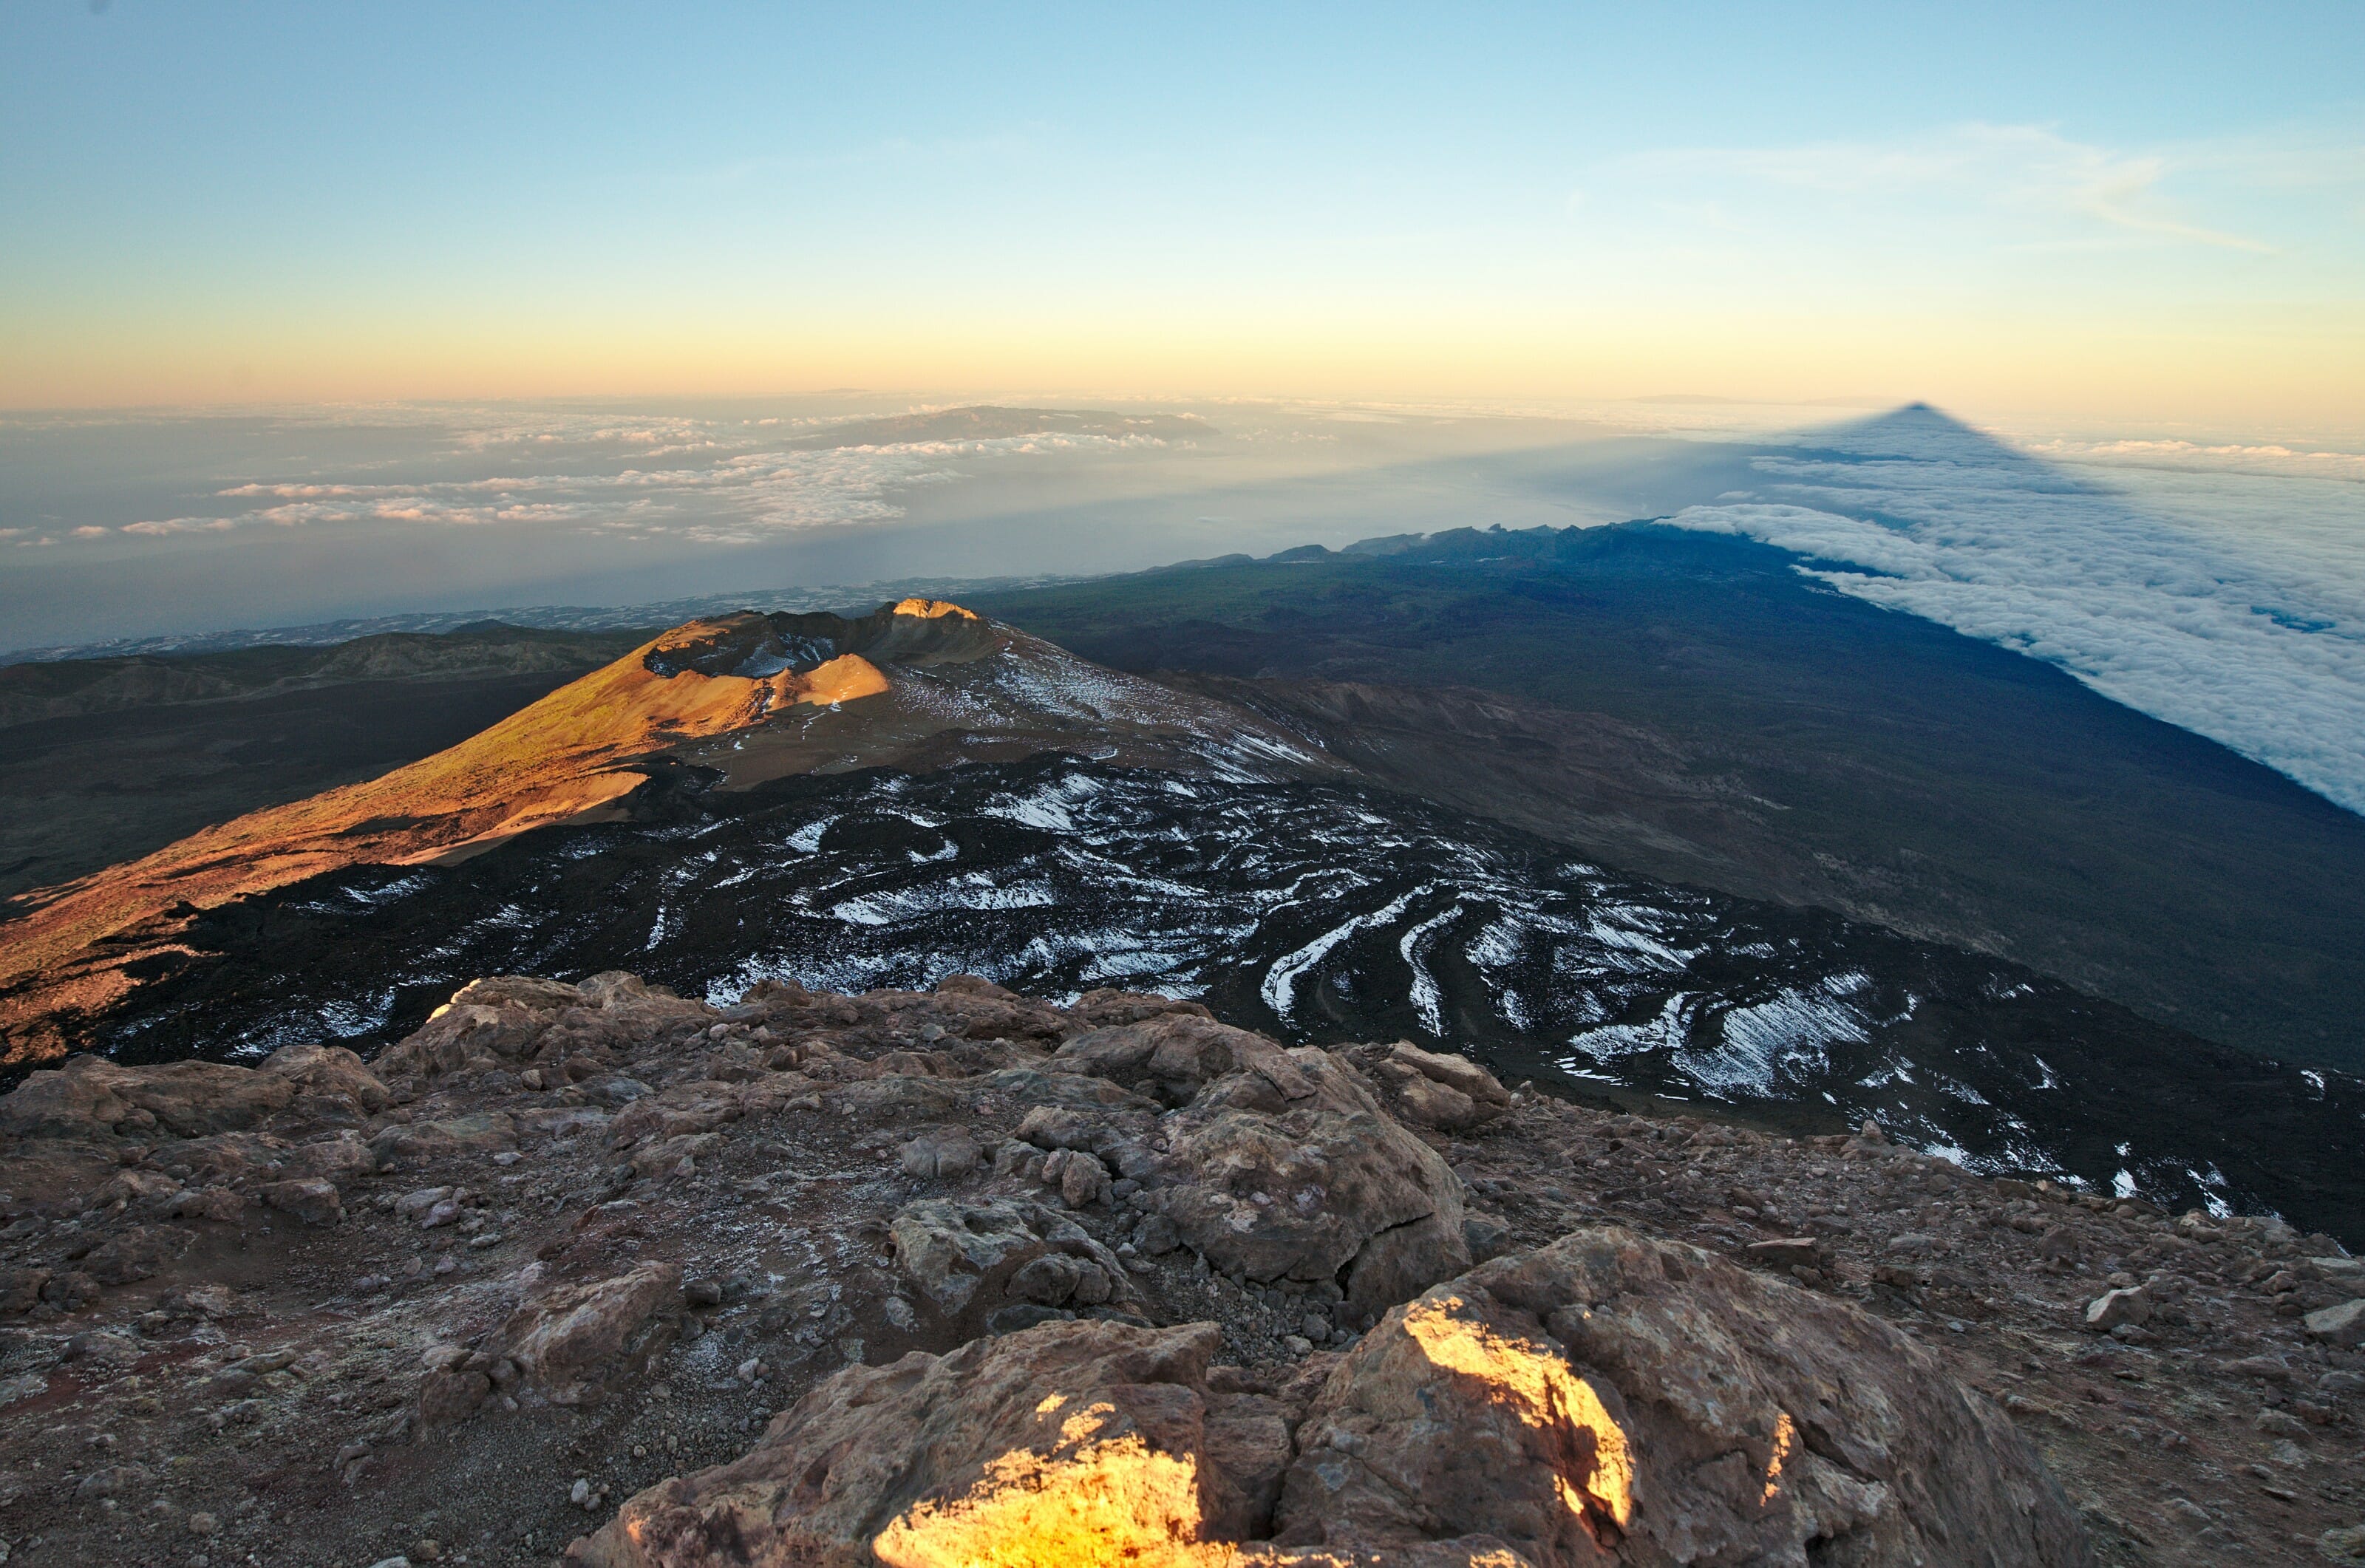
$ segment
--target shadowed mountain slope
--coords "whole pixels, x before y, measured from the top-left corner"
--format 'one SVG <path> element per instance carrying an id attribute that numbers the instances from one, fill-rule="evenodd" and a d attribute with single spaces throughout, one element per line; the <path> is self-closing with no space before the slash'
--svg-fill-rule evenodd
<path id="1" fill-rule="evenodd" d="M 272 645 L 163 656 L 148 655 L 34 661 L 0 665 L 0 728 L 163 705 L 262 700 L 297 691 L 366 681 L 482 678 L 547 673 L 576 674 L 610 661 L 646 639 L 647 631 L 549 631 L 488 622 L 440 634 L 396 633 L 359 637 L 328 646 Z"/>
<path id="2" fill-rule="evenodd" d="M 2049 665 L 1822 588 L 1793 570 L 1796 556 L 1740 539 L 1639 523 L 1593 530 L 1468 531 L 1193 566 L 990 599 L 989 611 L 1120 669 L 1188 673 L 1198 689 L 1258 707 L 1395 787 L 1541 833 L 1632 870 L 1752 897 L 1830 908 L 1912 935 L 2010 958 L 2202 1036 L 2267 1053 L 2352 1067 L 2365 1063 L 2355 1002 L 2365 984 L 2365 823 L 2260 765 L 2101 697 Z"/>

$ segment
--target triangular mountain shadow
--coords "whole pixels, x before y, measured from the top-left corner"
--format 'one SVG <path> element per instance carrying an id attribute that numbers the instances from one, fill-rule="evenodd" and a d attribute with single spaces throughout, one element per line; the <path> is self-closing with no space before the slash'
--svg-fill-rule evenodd
<path id="1" fill-rule="evenodd" d="M 2010 472 L 2017 487 L 2044 492 L 2108 495 L 2110 488 L 2036 457 L 1927 403 L 1919 401 L 1871 417 L 1798 431 L 1799 445 L 1785 450 L 1801 456 L 1813 455 L 1846 464 L 1892 458 L 1944 462 L 1961 466 Z"/>

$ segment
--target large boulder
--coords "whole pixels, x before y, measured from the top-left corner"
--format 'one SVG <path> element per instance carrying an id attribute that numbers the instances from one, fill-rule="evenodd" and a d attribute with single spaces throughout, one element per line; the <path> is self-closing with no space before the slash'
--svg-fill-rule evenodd
<path id="1" fill-rule="evenodd" d="M 1040 1001 L 1031 1000 L 974 975 L 953 975 L 939 982 L 932 1001 L 936 1014 L 944 1020 L 949 1032 L 971 1040 L 1018 1040 L 1056 1041 L 1069 1026 L 1059 1012 Z"/>
<path id="2" fill-rule="evenodd" d="M 728 1563 L 1041 1565 L 1071 1563 L 1216 1564 L 1238 1560 L 1227 1542 L 1261 1532 L 1269 1499 L 1289 1458 L 1288 1430 L 1301 1406 L 1270 1393 L 1226 1392 L 1212 1384 L 1209 1361 L 1220 1338 L 1213 1324 L 1159 1329 L 1076 1321 L 971 1343 L 942 1358 L 915 1352 L 885 1368 L 852 1367 L 825 1382 L 773 1423 L 762 1443 L 737 1462 L 694 1476 L 669 1480 L 630 1500 L 611 1525 L 569 1548 L 569 1561 L 607 1568 Z"/>
<path id="3" fill-rule="evenodd" d="M 617 1276 L 551 1290 L 521 1306 L 503 1327 L 502 1351 L 521 1375 L 521 1395 L 566 1406 L 598 1404 L 616 1385 L 644 1373 L 651 1362 L 671 1345 L 680 1325 L 681 1270 L 670 1262 L 649 1262 Z"/>
<path id="4" fill-rule="evenodd" d="M 431 1077 L 462 1070 L 471 1058 L 485 1058 L 512 1065 L 532 1059 L 543 1038 L 563 1010 L 581 1004 L 586 998 L 577 987 L 536 977 L 507 976 L 472 980 L 435 1011 L 425 1025 L 380 1054 L 378 1070 L 388 1076 L 414 1073 Z"/>
<path id="5" fill-rule="evenodd" d="M 711 1026 L 721 1016 L 715 1010 L 621 971 L 600 973 L 576 986 L 535 977 L 508 976 L 474 980 L 432 1014 L 425 1025 L 382 1054 L 376 1063 L 380 1075 L 433 1078 L 474 1069 L 559 1063 L 578 1053 L 592 1053 L 658 1041 L 677 1044 Z"/>
<path id="6" fill-rule="evenodd" d="M 191 1231 L 169 1226 L 135 1226 L 107 1238 L 80 1260 L 79 1268 L 102 1285 L 119 1285 L 151 1278 L 171 1266 L 190 1246 L 194 1238 Z"/>
<path id="7" fill-rule="evenodd" d="M 1164 1151 L 1123 1171 L 1142 1184 L 1141 1204 L 1173 1223 L 1182 1240 L 1219 1271 L 1260 1282 L 1340 1282 L 1351 1314 L 1364 1319 L 1470 1266 L 1461 1182 L 1440 1156 L 1384 1110 L 1367 1081 L 1348 1061 L 1317 1048 L 1285 1049 L 1269 1039 L 1187 1013 L 1165 1013 L 1091 1031 L 1063 1043 L 1052 1064 L 1118 1084 L 1177 1108 L 1163 1120 Z M 1066 1145 L 1079 1141 L 1048 1115 L 1023 1126 L 1022 1137 Z"/>
<path id="8" fill-rule="evenodd" d="M 295 1098 L 289 1109 L 294 1118 L 325 1126 L 360 1127 L 368 1116 L 386 1109 L 390 1098 L 387 1089 L 353 1051 L 340 1047 L 308 1044 L 286 1047 L 267 1057 L 258 1067 L 262 1073 L 283 1080 L 295 1089 Z"/>
<path id="9" fill-rule="evenodd" d="M 1489 1071 L 1471 1059 L 1455 1054 L 1427 1051 L 1401 1040 L 1383 1052 L 1377 1047 L 1363 1047 L 1357 1055 L 1368 1055 L 1373 1076 L 1387 1089 L 1395 1113 L 1403 1120 L 1445 1131 L 1465 1131 L 1496 1119 L 1510 1108 L 1513 1097 Z"/>
<path id="10" fill-rule="evenodd" d="M 2353 1299 L 2307 1313 L 2303 1323 L 2309 1337 L 2323 1342 L 2351 1349 L 2365 1345 L 2365 1299 Z"/>
<path id="11" fill-rule="evenodd" d="M 406 1162 L 413 1164 L 486 1156 L 515 1148 L 515 1123 L 505 1111 L 481 1111 L 455 1116 L 386 1126 L 371 1137 L 367 1147 L 381 1169 L 394 1169 Z"/>
<path id="12" fill-rule="evenodd" d="M 1289 1052 L 1267 1037 L 1191 1014 L 1166 1013 L 1137 1022 L 1093 1030 L 1066 1041 L 1052 1057 L 1054 1066 L 1105 1079 L 1172 1107 L 1191 1103 L 1208 1084 L 1228 1074 L 1257 1071 L 1272 1077 L 1282 1099 L 1299 1099 L 1310 1090 Z"/>
<path id="13" fill-rule="evenodd" d="M 1213 1324 L 1154 1329 L 1089 1321 L 1051 1323 L 954 1351 L 840 1372 L 773 1422 L 760 1444 L 734 1463 L 651 1487 L 567 1555 L 590 1568 L 719 1568 L 754 1563 L 934 1568 L 1118 1562 L 1185 1568 L 1577 1568 L 1581 1565 L 1828 1565 L 1832 1568 L 2083 1568 L 2090 1560 L 2075 1515 L 2030 1448 L 1998 1411 L 1946 1377 L 1935 1358 L 1869 1315 L 1684 1248 L 1604 1228 L 1485 1266 L 1394 1311 L 1354 1351 L 1268 1379 L 1208 1362 L 1220 1339 Z"/>
<path id="14" fill-rule="evenodd" d="M 60 1069 L 31 1073 L 14 1092 L 0 1099 L 0 1135 L 22 1138 L 95 1138 L 123 1136 L 194 1137 L 250 1128 L 295 1099 L 296 1086 L 285 1078 L 231 1065 L 186 1061 L 151 1067 L 125 1067 L 92 1054 L 70 1058 Z"/>
<path id="15" fill-rule="evenodd" d="M 1138 1294 L 1120 1260 L 1073 1220 L 1045 1205 L 1010 1200 L 976 1204 L 925 1198 L 904 1206 L 889 1225 L 889 1236 L 900 1272 L 937 1317 L 967 1334 L 991 1329 L 1014 1306 L 1022 1316 L 1040 1316 L 1028 1308 L 1065 1312 L 1138 1305 Z"/>
<path id="16" fill-rule="evenodd" d="M 1171 1120 L 1168 1146 L 1143 1196 L 1146 1204 L 1172 1222 L 1182 1240 L 1218 1271 L 1263 1282 L 1341 1281 L 1356 1317 L 1368 1317 L 1470 1266 L 1461 1182 L 1438 1154 L 1382 1112 L 1308 1109 L 1268 1113 L 1221 1108 L 1183 1112 Z"/>
<path id="17" fill-rule="evenodd" d="M 1945 1564 L 1967 1568 L 2046 1568 L 2090 1561 L 2075 1514 L 2032 1450 L 1999 1409 L 1949 1379 L 1933 1354 L 1871 1315 L 1687 1248 L 1604 1227 L 1488 1263 L 1393 1312 L 1342 1361 L 1295 1436 L 1296 1455 L 1276 1518 L 1280 1542 L 1378 1551 L 1482 1534 L 1500 1540 L 1540 1568 L 1594 1563 Z"/>

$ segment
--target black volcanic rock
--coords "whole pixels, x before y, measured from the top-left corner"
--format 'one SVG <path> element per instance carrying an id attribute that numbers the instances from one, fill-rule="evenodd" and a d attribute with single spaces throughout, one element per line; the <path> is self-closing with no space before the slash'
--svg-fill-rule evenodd
<path id="1" fill-rule="evenodd" d="M 1662 879 L 1840 913 L 1924 938 L 2005 957 L 2190 1032 L 2276 1058 L 2365 1071 L 2365 820 L 2223 746 L 2109 700 L 2052 665 L 1825 588 L 1800 572 L 1799 556 L 1750 541 L 1638 522 L 1601 528 L 1460 530 L 1370 542 L 1338 554 L 1210 563 L 976 599 L 973 607 L 1118 669 L 1188 673 L 1205 690 L 1301 729 L 1373 779 L 1563 842 L 1580 854 Z"/>
<path id="2" fill-rule="evenodd" d="M 1474 1050 L 1508 1080 L 1531 1076 L 1574 1093 L 1694 1102 L 1808 1132 L 1851 1127 L 1871 1116 L 1900 1137 L 1984 1168 L 2073 1176 L 2094 1191 L 2132 1190 L 2165 1205 L 2261 1208 L 2365 1241 L 2365 1195 L 2352 1164 L 2365 1088 L 2343 1075 L 2281 1066 L 2185 1036 L 2017 967 L 1837 918 L 1623 878 L 1535 839 L 1381 795 L 1333 785 L 1228 782 L 1049 757 L 915 776 L 886 772 L 785 780 L 740 794 L 701 789 L 693 773 L 643 793 L 640 822 L 544 832 L 457 867 L 355 869 L 210 913 L 191 932 L 206 958 L 176 960 L 91 1029 L 88 1042 L 129 1059 L 239 1056 L 330 1036 L 364 1049 L 412 1028 L 471 974 L 633 969 L 722 1002 L 771 978 L 827 989 L 925 985 L 959 971 L 1070 997 L 1106 984 L 1196 994 L 1226 1020 L 1302 1042 L 1405 1037 Z"/>

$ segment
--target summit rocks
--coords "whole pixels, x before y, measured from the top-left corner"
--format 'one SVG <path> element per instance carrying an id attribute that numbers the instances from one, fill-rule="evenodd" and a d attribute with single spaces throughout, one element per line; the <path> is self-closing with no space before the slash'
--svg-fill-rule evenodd
<path id="1" fill-rule="evenodd" d="M 1801 1562 L 1910 1563 L 2065 1568 L 2091 1562 L 2073 1509 L 2003 1414 L 1950 1380 L 1929 1353 L 1877 1320 L 1687 1249 L 1602 1228 L 1491 1264 L 1396 1308 L 1351 1352 L 1275 1374 L 1210 1364 L 1220 1339 L 1211 1325 L 1150 1330 L 1104 1323 L 1048 1324 L 1010 1338 L 839 1373 L 781 1417 L 742 1460 L 644 1492 L 569 1556 L 594 1568 L 657 1568 L 750 1562 L 1527 1564 Z"/>
<path id="2" fill-rule="evenodd" d="M 1171 1221 L 1180 1238 L 1220 1272 L 1264 1283 L 1339 1282 L 1351 1315 L 1366 1319 L 1404 1297 L 1469 1265 L 1460 1182 L 1441 1158 L 1383 1110 L 1373 1084 L 1346 1061 L 1317 1047 L 1286 1050 L 1263 1037 L 1187 1014 L 1100 1029 L 1063 1044 L 1054 1062 L 1108 1078 L 1175 1107 L 1162 1121 L 1165 1150 L 1119 1163 L 1143 1188 L 1142 1205 Z M 1509 1099 L 1482 1069 L 1464 1063 L 1504 1103 Z"/>
<path id="3" fill-rule="evenodd" d="M 1283 1539 L 1361 1549 L 1411 1546 L 1446 1537 L 1495 1538 L 1534 1563 L 1801 1562 L 2064 1565 L 2091 1561 L 2071 1506 L 2001 1410 L 1956 1383 L 1926 1349 L 1871 1316 L 1689 1249 L 1606 1227 L 1577 1231 L 1541 1249 L 1496 1260 L 1391 1312 L 1324 1383 L 1303 1427 L 1278 1513 Z"/>
<path id="4" fill-rule="evenodd" d="M 617 974 L 481 980 L 375 1059 L 307 1044 L 248 1067 L 70 1060 L 0 1099 L 0 1532 L 28 1563 L 149 1561 L 167 1522 L 208 1515 L 212 1558 L 376 1562 L 428 1540 L 476 1562 L 963 1562 L 1006 1538 L 1031 1562 L 1087 1561 L 1115 1542 L 1146 1562 L 1327 1564 L 2078 1562 L 2193 1564 L 2306 1561 L 2295 1541 L 2353 1527 L 2365 1359 L 2322 1314 L 2355 1298 L 2359 1271 L 2333 1239 L 2239 1216 L 2168 1215 L 2053 1184 L 1985 1180 L 1882 1137 L 1784 1138 L 1698 1117 L 1654 1118 L 1506 1089 L 1474 1061 L 1397 1043 L 1290 1049 L 1165 997 L 1097 991 L 1058 1007 L 970 976 L 856 997 L 764 980 L 723 1006 Z M 2088 1331 L 2089 1301 L 2137 1290 L 2149 1319 Z"/>

